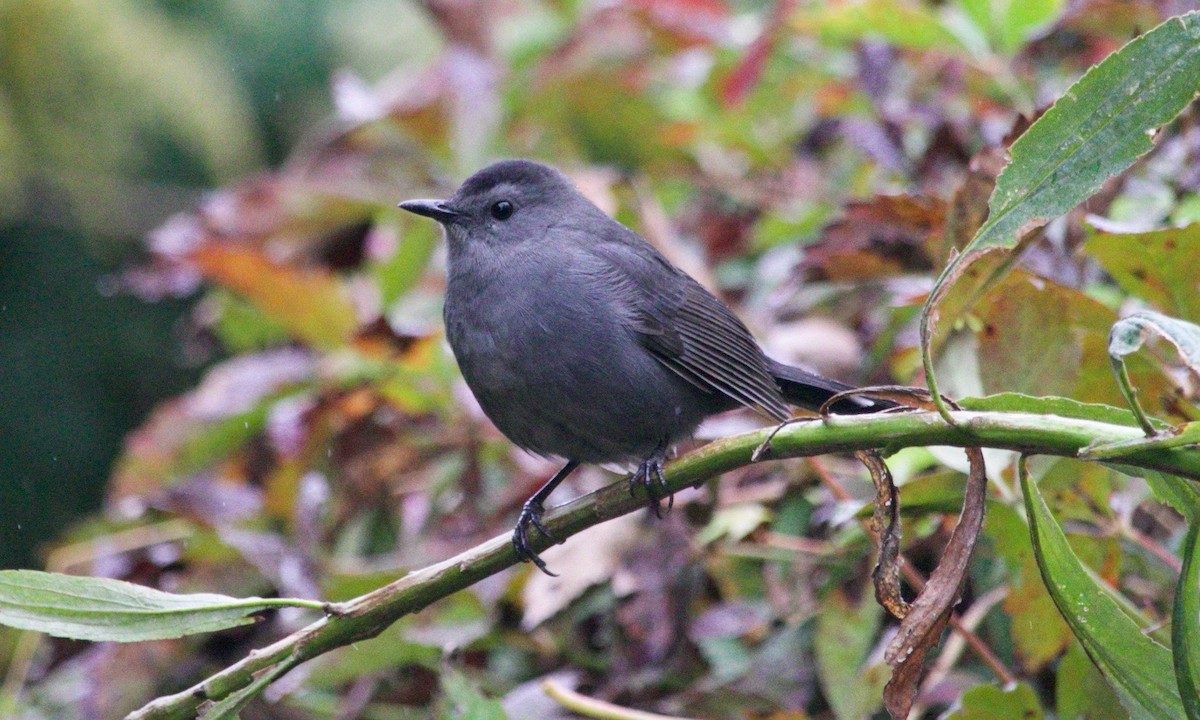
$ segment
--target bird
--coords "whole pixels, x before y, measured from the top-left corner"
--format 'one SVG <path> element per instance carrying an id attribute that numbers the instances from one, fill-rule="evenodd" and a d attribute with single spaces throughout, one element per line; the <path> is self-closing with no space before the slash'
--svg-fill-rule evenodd
<path id="1" fill-rule="evenodd" d="M 492 163 L 467 178 L 449 199 L 407 199 L 399 208 L 439 222 L 449 247 L 443 312 L 446 336 L 463 377 L 487 417 L 514 444 L 537 455 L 566 459 L 566 464 L 524 503 L 511 537 L 518 558 L 554 575 L 528 542 L 531 527 L 558 543 L 542 522 L 546 499 L 580 464 L 618 464 L 637 468 L 629 478 L 631 493 L 641 486 L 657 514 L 665 495 L 669 512 L 673 498 L 665 489 L 663 465 L 673 444 L 688 438 L 708 416 L 743 406 L 776 423 L 791 417 L 790 405 L 814 409 L 853 386 L 768 358 L 745 325 L 729 307 L 632 230 L 605 214 L 555 168 L 528 159 L 510 159 Z M 832 403 L 832 412 L 857 414 L 887 409 L 891 402 L 852 395 Z"/>

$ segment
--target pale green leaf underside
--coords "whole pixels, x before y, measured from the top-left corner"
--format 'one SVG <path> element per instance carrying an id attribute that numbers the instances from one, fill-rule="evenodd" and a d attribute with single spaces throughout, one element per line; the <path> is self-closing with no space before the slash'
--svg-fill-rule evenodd
<path id="1" fill-rule="evenodd" d="M 254 614 L 273 607 L 298 606 L 320 609 L 320 602 L 293 599 L 237 598 L 216 594 L 174 594 L 114 579 L 75 576 L 27 570 L 0 570 L 0 624 L 74 639 L 125 642 L 173 638 L 191 634 L 214 631 L 254 622 Z"/>

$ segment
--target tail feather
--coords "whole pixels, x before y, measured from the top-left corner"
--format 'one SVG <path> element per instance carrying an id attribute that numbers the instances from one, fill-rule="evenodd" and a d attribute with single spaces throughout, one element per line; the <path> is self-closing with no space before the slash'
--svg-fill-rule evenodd
<path id="1" fill-rule="evenodd" d="M 838 393 L 854 389 L 854 386 L 830 379 L 797 367 L 784 364 L 768 358 L 768 369 L 776 381 L 785 400 L 794 405 L 812 410 L 820 408 L 829 398 Z M 881 411 L 895 406 L 893 402 L 862 396 L 854 396 L 837 401 L 830 409 L 834 414 L 863 414 Z"/>

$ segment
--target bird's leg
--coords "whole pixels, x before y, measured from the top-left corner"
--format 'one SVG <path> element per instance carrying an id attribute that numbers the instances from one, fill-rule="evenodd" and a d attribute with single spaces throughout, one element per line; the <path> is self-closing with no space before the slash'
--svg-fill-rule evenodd
<path id="1" fill-rule="evenodd" d="M 532 562 L 540 570 L 550 576 L 558 576 L 549 570 L 546 564 L 530 546 L 527 535 L 530 524 L 546 537 L 556 543 L 563 542 L 553 535 L 542 523 L 541 519 L 544 512 L 544 502 L 558 485 L 579 465 L 578 461 L 571 460 L 530 497 L 524 504 L 514 529 L 512 542 L 517 555 L 521 561 Z"/>
<path id="2" fill-rule="evenodd" d="M 630 491 L 631 495 L 635 494 L 635 489 L 640 485 L 650 500 L 650 505 L 657 517 L 661 519 L 664 515 L 661 509 L 661 501 L 665 496 L 668 501 L 667 514 L 673 509 L 674 495 L 667 491 L 666 482 L 662 470 L 666 455 L 667 444 L 664 440 L 655 449 L 650 456 L 641 463 L 630 478 Z"/>

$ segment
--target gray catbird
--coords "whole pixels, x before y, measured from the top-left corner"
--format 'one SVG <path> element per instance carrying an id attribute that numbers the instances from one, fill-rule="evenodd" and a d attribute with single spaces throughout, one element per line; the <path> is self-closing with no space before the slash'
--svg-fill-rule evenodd
<path id="1" fill-rule="evenodd" d="M 566 458 L 568 463 L 525 503 L 512 536 L 518 556 L 548 570 L 526 539 L 530 524 L 552 539 L 540 521 L 548 495 L 580 463 L 637 463 L 630 490 L 642 485 L 657 512 L 663 493 L 662 465 L 671 444 L 689 436 L 705 417 L 743 405 L 776 422 L 789 417 L 788 403 L 813 409 L 849 386 L 767 358 L 744 325 L 727 306 L 667 260 L 642 237 L 611 218 L 583 196 L 557 170 L 528 160 L 503 160 L 468 178 L 449 200 L 409 200 L 400 208 L 436 220 L 444 227 L 450 250 L 444 313 L 447 337 L 466 381 L 490 420 L 515 444 L 535 453 Z M 832 406 L 834 412 L 861 413 L 886 408 L 890 403 L 853 396 Z"/>

